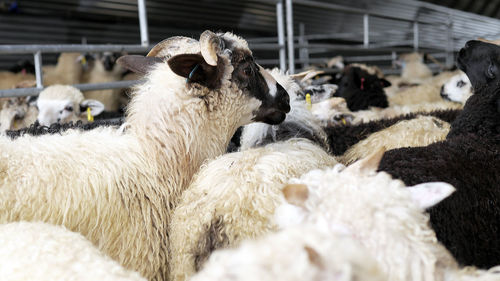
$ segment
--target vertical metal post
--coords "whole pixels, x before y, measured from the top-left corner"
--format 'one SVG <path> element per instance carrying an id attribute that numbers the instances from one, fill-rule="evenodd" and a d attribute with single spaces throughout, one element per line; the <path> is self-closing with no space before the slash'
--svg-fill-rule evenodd
<path id="1" fill-rule="evenodd" d="M 418 23 L 416 20 L 413 24 L 413 43 L 414 51 L 418 51 L 419 47 L 419 28 Z"/>
<path id="2" fill-rule="evenodd" d="M 288 48 L 289 70 L 289 74 L 294 74 L 295 70 L 294 51 L 294 45 L 293 24 L 293 15 L 292 0 L 286 0 L 286 18 L 287 24 Z"/>
<path id="3" fill-rule="evenodd" d="M 453 25 L 452 16 L 450 13 L 447 23 L 446 28 L 447 26 L 447 39 L 446 62 L 446 66 L 447 68 L 451 68 L 453 66 L 454 62 L 454 57 L 453 48 L 454 50 L 453 41 Z"/>
<path id="4" fill-rule="evenodd" d="M 284 24 L 283 9 L 283 5 L 282 1 L 281 1 L 276 4 L 277 22 L 277 26 L 279 50 L 279 57 L 280 69 L 283 71 L 287 70 L 286 69 L 286 55 L 285 34 Z"/>
<path id="5" fill-rule="evenodd" d="M 36 87 L 41 89 L 42 87 L 43 89 L 43 84 L 42 67 L 42 63 L 41 52 L 39 51 L 37 51 L 34 55 L 35 72 L 36 80 Z"/>
<path id="6" fill-rule="evenodd" d="M 363 19 L 363 28 L 364 26 L 363 33 L 363 44 L 365 48 L 368 48 L 369 46 L 369 16 L 368 14 L 364 14 Z"/>
<path id="7" fill-rule="evenodd" d="M 147 14 L 145 0 L 138 0 L 138 12 L 140 28 L 141 41 L 141 45 L 144 46 L 148 46 L 149 44 L 148 26 L 147 21 Z"/>
<path id="8" fill-rule="evenodd" d="M 299 57 L 302 63 L 302 67 L 304 68 L 309 66 L 309 59 L 308 50 L 306 46 L 299 48 Z M 299 44 L 302 45 L 307 45 L 308 41 L 305 38 L 305 24 L 301 22 L 299 25 Z"/>

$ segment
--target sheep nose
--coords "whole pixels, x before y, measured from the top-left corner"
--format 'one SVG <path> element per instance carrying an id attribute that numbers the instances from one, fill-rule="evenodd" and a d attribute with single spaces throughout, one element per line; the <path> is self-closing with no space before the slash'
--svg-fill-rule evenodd
<path id="1" fill-rule="evenodd" d="M 276 97 L 277 101 L 277 107 L 279 110 L 284 112 L 287 113 L 290 111 L 290 99 L 288 94 L 284 88 L 278 83 L 276 83 L 277 87 L 277 93 Z"/>

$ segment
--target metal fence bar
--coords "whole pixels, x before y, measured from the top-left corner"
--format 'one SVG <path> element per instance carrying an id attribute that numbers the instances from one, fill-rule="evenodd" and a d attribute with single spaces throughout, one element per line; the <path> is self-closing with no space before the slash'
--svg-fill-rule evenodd
<path id="1" fill-rule="evenodd" d="M 418 51 L 419 45 L 419 29 L 418 22 L 415 21 L 413 24 L 413 46 L 415 51 Z"/>
<path id="2" fill-rule="evenodd" d="M 294 46 L 293 25 L 293 13 L 292 0 L 286 0 L 286 17 L 287 25 L 288 47 L 288 52 L 289 68 L 288 70 L 290 74 L 294 74 L 295 70 L 294 53 Z"/>
<path id="3" fill-rule="evenodd" d="M 276 5 L 277 20 L 278 38 L 278 44 L 280 45 L 279 50 L 279 61 L 280 69 L 285 72 L 286 66 L 286 56 L 285 35 L 284 23 L 283 12 L 283 5 L 282 1 L 279 1 Z"/>
<path id="4" fill-rule="evenodd" d="M 127 88 L 144 82 L 146 80 L 132 80 L 128 81 L 121 81 L 101 83 L 87 84 L 78 84 L 72 85 L 82 91 L 87 91 L 108 89 L 112 89 Z M 38 95 L 45 88 L 19 88 L 21 89 L 16 89 L 0 90 L 0 98 L 7 97 L 17 97 L 34 95 Z"/>
<path id="5" fill-rule="evenodd" d="M 368 48 L 369 46 L 369 16 L 368 14 L 364 14 L 363 17 L 363 44 L 365 48 Z"/>
<path id="6" fill-rule="evenodd" d="M 138 0 L 138 12 L 140 28 L 141 44 L 143 46 L 147 47 L 149 44 L 148 23 L 147 22 L 147 12 L 146 7 L 145 0 Z"/>
<path id="7" fill-rule="evenodd" d="M 42 61 L 41 52 L 39 51 L 37 51 L 34 55 L 35 72 L 36 80 L 36 88 L 40 89 L 43 88 L 43 84 L 42 65 Z"/>
<path id="8" fill-rule="evenodd" d="M 116 52 L 126 51 L 131 52 L 145 52 L 149 50 L 149 46 L 135 45 L 109 45 L 103 44 L 93 45 L 71 44 L 60 44 L 58 45 L 0 45 L 0 54 L 32 54 L 39 51 L 43 53 L 49 53 L 72 52 L 101 52 L 105 51 Z"/>

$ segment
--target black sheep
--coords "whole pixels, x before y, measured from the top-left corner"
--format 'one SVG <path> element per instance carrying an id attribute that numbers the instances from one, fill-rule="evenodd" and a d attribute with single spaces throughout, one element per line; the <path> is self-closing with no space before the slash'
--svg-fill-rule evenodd
<path id="1" fill-rule="evenodd" d="M 469 41 L 459 54 L 457 64 L 467 75 L 474 86 L 475 94 L 469 98 L 464 107 L 463 111 L 451 125 L 451 130 L 446 140 L 423 147 L 397 149 L 388 151 L 384 155 L 379 166 L 379 171 L 386 171 L 394 177 L 403 180 L 408 186 L 431 181 L 445 181 L 455 186 L 456 192 L 429 210 L 431 225 L 439 239 L 455 257 L 460 264 L 487 268 L 500 264 L 500 117 L 500 47 L 490 44 L 477 41 Z"/>
<path id="2" fill-rule="evenodd" d="M 388 99 L 383 88 L 392 85 L 387 80 L 379 78 L 375 75 L 370 74 L 364 70 L 358 67 L 346 67 L 340 80 L 337 90 L 333 96 L 345 98 L 349 110 L 354 111 L 369 109 L 370 106 L 384 108 L 388 107 Z"/>

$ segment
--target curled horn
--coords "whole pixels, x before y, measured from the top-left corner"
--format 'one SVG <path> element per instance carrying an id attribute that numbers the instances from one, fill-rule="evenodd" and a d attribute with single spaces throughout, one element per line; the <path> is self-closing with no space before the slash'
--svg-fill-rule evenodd
<path id="1" fill-rule="evenodd" d="M 200 37 L 201 53 L 204 59 L 209 65 L 216 66 L 217 64 L 217 54 L 221 49 L 222 44 L 223 44 L 220 38 L 214 33 L 208 30 L 202 33 Z"/>
<path id="2" fill-rule="evenodd" d="M 161 57 L 168 56 L 168 52 L 166 55 L 164 52 L 165 50 L 168 51 L 169 47 L 174 46 L 180 45 L 181 41 L 184 41 L 188 43 L 194 43 L 198 42 L 194 39 L 188 37 L 180 36 L 176 36 L 165 39 L 157 44 L 151 49 L 147 55 L 147 57 L 154 57 L 158 56 Z"/>

